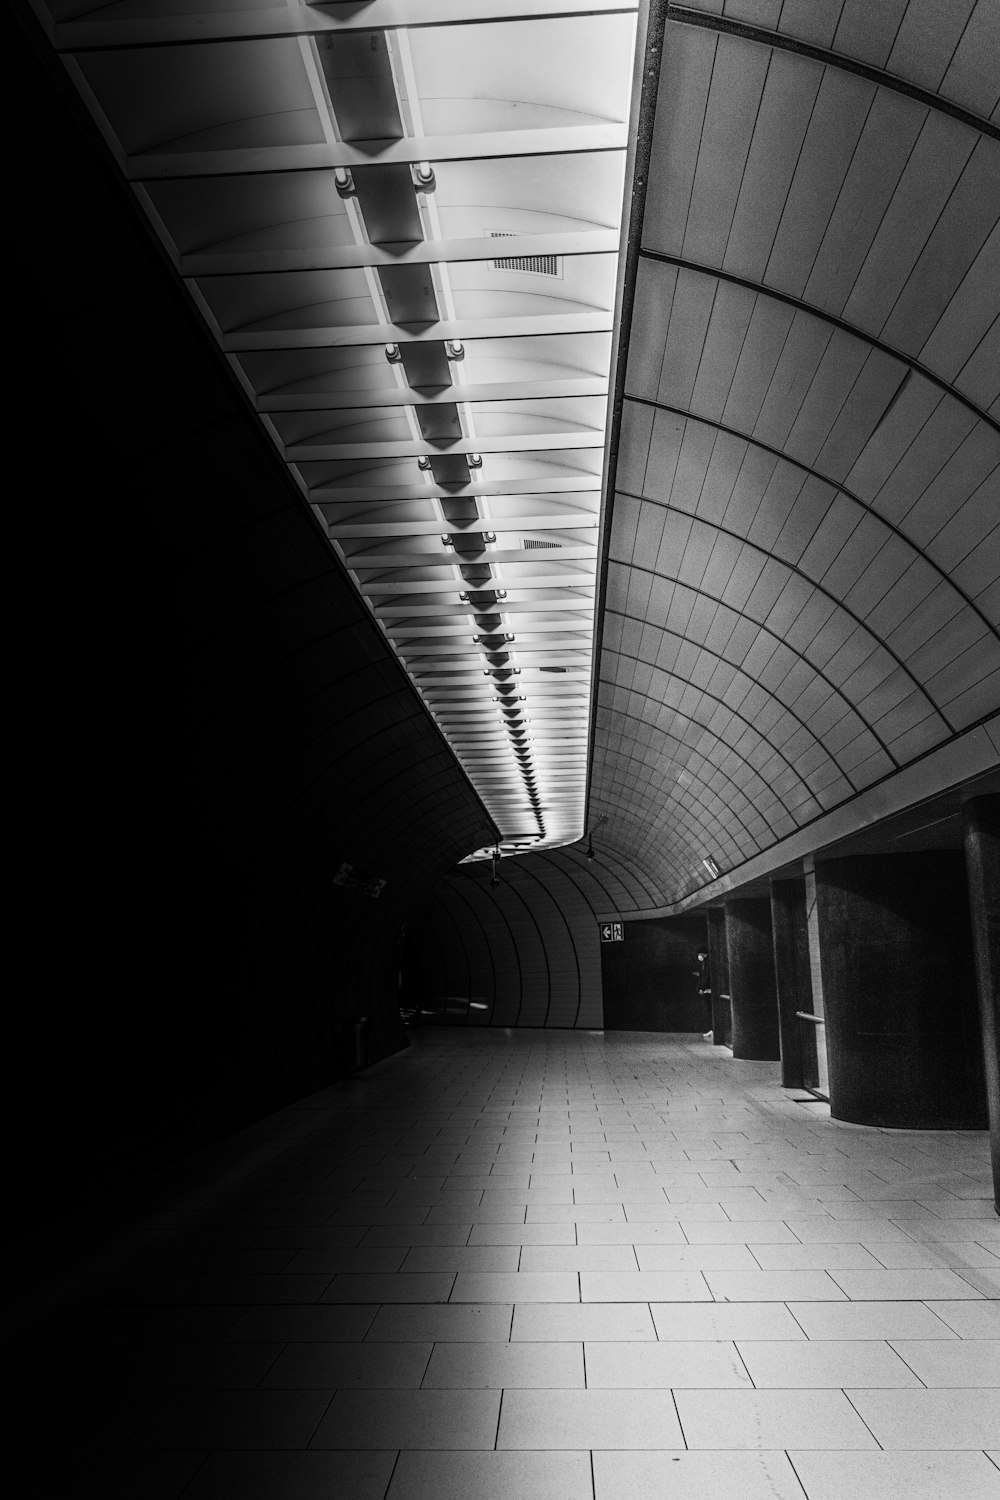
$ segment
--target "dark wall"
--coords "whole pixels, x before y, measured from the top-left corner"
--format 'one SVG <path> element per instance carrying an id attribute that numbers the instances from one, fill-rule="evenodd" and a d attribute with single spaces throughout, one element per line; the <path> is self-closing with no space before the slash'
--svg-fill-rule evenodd
<path id="1" fill-rule="evenodd" d="M 780 1056 L 778 1009 L 770 901 L 768 897 L 730 898 L 725 903 L 726 941 L 732 1020 L 732 1050 L 734 1059 L 778 1060 Z"/>
<path id="2" fill-rule="evenodd" d="M 964 857 L 958 850 L 907 855 L 872 856 L 816 862 L 816 888 L 832 1114 L 855 1123 L 901 1128 L 985 1128 L 987 1118 Z"/>
<path id="3" fill-rule="evenodd" d="M 710 1025 L 709 1004 L 697 994 L 697 951 L 707 947 L 707 927 L 704 913 L 624 923 L 624 942 L 601 945 L 605 1029 L 683 1032 L 704 1032 Z"/>
<path id="4" fill-rule="evenodd" d="M 24 764 L 16 786 L 28 831 L 19 865 L 27 974 L 8 1025 L 8 1092 L 22 1127 L 22 1190 L 58 1200 L 100 1190 L 319 1088 L 353 1065 L 354 1020 L 367 1015 L 369 1062 L 406 1044 L 398 1013 L 399 927 L 430 884 L 495 830 L 362 603 L 146 229 L 48 49 L 16 10 L 2 20 L 7 138 L 18 142 L 8 165 L 8 369 L 17 379 L 6 415 L 8 478 L 19 472 L 13 504 L 26 523 L 8 565 L 25 603 L 10 681 L 19 698 L 15 743 Z M 378 899 L 333 882 L 342 863 L 387 882 Z"/>
<path id="5" fill-rule="evenodd" d="M 476 862 L 441 880 L 408 928 L 404 950 L 404 998 L 407 1005 L 433 1023 L 596 1029 L 602 1026 L 601 959 L 597 910 L 608 903 L 601 870 L 590 865 L 576 849 L 562 849 L 502 860 L 499 885 L 493 887 L 491 863 Z"/>

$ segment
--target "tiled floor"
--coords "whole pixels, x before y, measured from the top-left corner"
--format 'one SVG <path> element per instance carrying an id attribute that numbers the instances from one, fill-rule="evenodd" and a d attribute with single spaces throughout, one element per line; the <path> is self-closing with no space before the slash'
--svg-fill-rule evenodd
<path id="1" fill-rule="evenodd" d="M 30 1449 L 31 1493 L 145 1500 L 702 1500 L 1000 1500 L 1000 1223 L 993 1211 L 984 1134 L 876 1132 L 833 1123 L 826 1107 L 778 1085 L 778 1065 L 741 1062 L 691 1036 L 419 1031 L 411 1051 L 287 1110 L 155 1180 L 87 1226 L 59 1225 L 36 1252 L 19 1319 L 25 1333 L 14 1439 Z"/>

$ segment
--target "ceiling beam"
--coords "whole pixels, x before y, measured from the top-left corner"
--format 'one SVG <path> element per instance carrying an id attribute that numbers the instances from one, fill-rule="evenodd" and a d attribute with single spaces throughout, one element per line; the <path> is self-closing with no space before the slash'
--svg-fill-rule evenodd
<path id="1" fill-rule="evenodd" d="M 478 0 L 472 12 L 467 0 L 372 0 L 360 6 L 307 4 L 299 2 L 264 10 L 248 3 L 215 13 L 144 14 L 140 5 L 134 15 L 121 14 L 108 20 L 102 4 L 87 15 L 49 27 L 57 50 L 63 52 L 250 40 L 265 40 L 386 29 L 408 29 L 607 14 L 628 14 L 637 11 L 637 0 L 599 0 L 592 8 L 574 0 Z"/>
<path id="2" fill-rule="evenodd" d="M 597 529 L 599 523 L 597 513 L 568 513 L 564 515 L 530 516 L 492 520 L 484 518 L 471 525 L 461 527 L 461 535 L 492 533 L 498 536 L 514 533 L 527 536 L 535 531 Z M 331 534 L 338 538 L 390 538 L 445 534 L 447 529 L 446 523 L 433 520 L 389 523 L 356 523 L 344 524 L 330 523 Z"/>
<path id="3" fill-rule="evenodd" d="M 284 455 L 288 462 L 374 460 L 423 457 L 434 458 L 458 454 L 488 453 L 493 454 L 596 449 L 604 449 L 604 431 L 575 429 L 556 433 L 502 435 L 497 437 L 461 438 L 445 445 L 412 439 L 365 442 L 299 442 L 285 446 Z"/>
<path id="4" fill-rule="evenodd" d="M 329 171 L 339 167 L 350 168 L 395 164 L 435 163 L 606 152 L 627 150 L 627 125 L 610 122 L 597 125 L 578 125 L 506 131 L 490 131 L 353 142 L 311 143 L 296 145 L 230 147 L 207 150 L 154 151 L 126 158 L 126 176 L 133 182 L 302 171 Z"/>
<path id="5" fill-rule="evenodd" d="M 372 324 L 356 326 L 294 328 L 265 330 L 237 329 L 222 333 L 222 347 L 228 353 L 259 351 L 353 347 L 424 342 L 458 341 L 463 342 L 479 339 L 529 338 L 556 335 L 612 332 L 614 315 L 610 310 L 594 309 L 585 313 L 561 314 L 539 314 L 532 316 L 441 320 L 425 325 Z"/>
<path id="6" fill-rule="evenodd" d="M 349 504 L 470 497 L 501 496 L 507 498 L 525 499 L 537 495 L 560 495 L 567 501 L 580 501 L 600 496 L 600 485 L 596 475 L 590 488 L 584 488 L 588 476 L 578 473 L 572 476 L 558 476 L 550 478 L 527 478 L 519 480 L 478 480 L 467 485 L 451 487 L 423 483 L 340 486 L 324 484 L 309 489 L 309 498 L 315 504 L 324 506 L 337 503 Z"/>
<path id="7" fill-rule="evenodd" d="M 581 377 L 543 381 L 503 382 L 467 385 L 452 385 L 439 390 L 389 387 L 372 390 L 362 388 L 299 393 L 291 392 L 262 395 L 256 399 L 256 410 L 262 414 L 353 409 L 420 408 L 445 404 L 492 402 L 561 400 L 588 397 L 606 397 L 608 389 L 607 378 L 600 376 Z"/>
<path id="8" fill-rule="evenodd" d="M 558 589 L 569 587 L 593 589 L 595 578 L 592 573 L 568 573 L 563 575 L 547 575 L 512 582 L 509 587 L 519 592 L 527 590 Z M 432 581 L 367 581 L 363 590 L 367 594 L 449 593 L 448 580 Z M 503 579 L 493 579 L 481 590 L 470 584 L 464 584 L 463 591 L 479 592 L 503 587 Z M 544 611 L 545 605 L 534 605 L 540 612 Z M 502 600 L 497 612 L 504 612 Z M 451 583 L 457 588 L 459 581 L 452 579 Z"/>
<path id="9" fill-rule="evenodd" d="M 528 564 L 533 566 L 596 558 L 596 542 L 565 545 L 559 548 L 560 554 L 558 559 L 548 553 L 543 559 L 521 548 L 485 551 L 473 560 L 444 547 L 437 553 L 422 552 L 396 553 L 364 552 L 344 555 L 346 565 L 351 568 L 399 569 L 420 568 L 459 567 L 463 565 L 489 566 Z M 463 590 L 471 586 L 463 583 Z"/>

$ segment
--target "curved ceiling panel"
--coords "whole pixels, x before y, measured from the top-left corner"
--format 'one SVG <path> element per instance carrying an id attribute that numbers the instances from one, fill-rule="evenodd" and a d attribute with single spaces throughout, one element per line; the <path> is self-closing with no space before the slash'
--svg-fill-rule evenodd
<path id="1" fill-rule="evenodd" d="M 598 555 L 597 537 L 638 0 L 336 0 L 319 6 L 303 0 L 123 0 L 111 7 L 80 0 L 35 0 L 36 7 L 161 241 L 326 535 L 511 847 L 560 844 L 581 835 Z"/>
<path id="2" fill-rule="evenodd" d="M 643 867 L 663 906 L 698 891 L 819 817 L 996 714 L 1000 700 L 1000 131 L 996 129 L 1000 44 L 995 6 L 902 1 L 877 8 L 832 0 L 807 7 L 773 0 L 708 0 L 700 6 L 664 5 L 661 76 L 638 127 L 651 142 L 630 329 L 619 375 L 622 406 L 613 459 L 589 816 L 610 815 L 602 840 Z"/>

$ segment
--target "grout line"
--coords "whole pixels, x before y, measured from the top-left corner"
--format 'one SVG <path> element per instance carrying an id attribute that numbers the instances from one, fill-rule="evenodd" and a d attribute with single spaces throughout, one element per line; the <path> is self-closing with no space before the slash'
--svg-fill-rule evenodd
<path id="1" fill-rule="evenodd" d="M 685 1450 L 688 1451 L 689 1447 L 677 1404 L 675 1388 L 671 1388 L 670 1392 L 678 1423 L 684 1443 Z"/>
<path id="2" fill-rule="evenodd" d="M 756 1390 L 757 1389 L 751 1373 L 748 1368 L 738 1343 L 734 1339 L 733 1343 L 737 1353 L 751 1383 L 751 1387 Z"/>
<path id="3" fill-rule="evenodd" d="M 807 1500 L 808 1496 L 805 1485 L 796 1469 L 789 1450 L 784 1450 L 787 1459 L 791 1467 L 796 1479 L 800 1486 Z"/>
<path id="4" fill-rule="evenodd" d="M 855 1405 L 846 1389 L 841 1388 L 845 1397 L 875 1441 L 880 1451 L 886 1451 L 869 1425 Z M 855 1389 L 861 1389 L 856 1386 Z"/>
<path id="5" fill-rule="evenodd" d="M 801 1323 L 792 1311 L 791 1307 L 788 1302 L 785 1302 L 780 1305 L 784 1306 L 793 1320 L 801 1330 L 808 1341 L 809 1336 Z"/>

